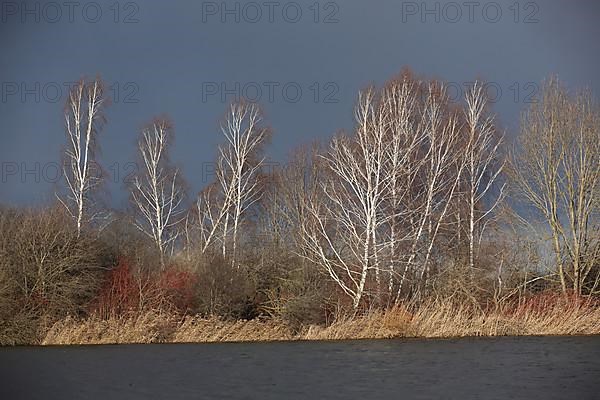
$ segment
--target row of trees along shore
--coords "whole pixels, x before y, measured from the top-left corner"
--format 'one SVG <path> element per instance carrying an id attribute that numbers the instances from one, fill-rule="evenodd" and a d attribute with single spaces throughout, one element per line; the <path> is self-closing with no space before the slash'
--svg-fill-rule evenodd
<path id="1" fill-rule="evenodd" d="M 544 82 L 538 100 L 524 110 L 518 135 L 504 135 L 491 111 L 482 83 L 474 83 L 461 101 L 451 101 L 442 82 L 420 79 L 407 70 L 381 88 L 370 87 L 357 94 L 354 130 L 294 150 L 285 166 L 267 169 L 265 147 L 272 134 L 257 104 L 241 102 L 230 105 L 220 126 L 222 144 L 217 148 L 215 180 L 192 199 L 181 171 L 169 158 L 174 131 L 167 118 L 154 119 L 138 134 L 138 171 L 128 186 L 131 206 L 126 212 L 107 209 L 100 200 L 103 180 L 98 160 L 107 102 L 101 80 L 82 80 L 71 91 L 65 107 L 64 188 L 56 194 L 56 207 L 28 210 L 3 207 L 0 218 L 0 311 L 5 321 L 70 314 L 83 315 L 106 308 L 124 310 L 129 291 L 135 291 L 135 307 L 179 304 L 185 312 L 248 318 L 264 315 L 283 316 L 299 323 L 319 321 L 332 310 L 384 309 L 408 303 L 417 304 L 427 299 L 452 299 L 480 305 L 503 302 L 535 291 L 552 290 L 577 297 L 598 295 L 600 285 L 600 110 L 589 91 L 570 92 L 554 76 Z M 162 293 L 160 302 L 150 301 L 149 286 Z M 185 173 L 193 181 L 193 170 Z"/>

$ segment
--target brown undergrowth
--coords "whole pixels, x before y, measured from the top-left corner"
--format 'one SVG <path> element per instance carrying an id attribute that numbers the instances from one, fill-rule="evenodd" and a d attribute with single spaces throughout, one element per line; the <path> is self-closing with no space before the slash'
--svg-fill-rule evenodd
<path id="1" fill-rule="evenodd" d="M 529 300 L 485 309 L 475 306 L 458 305 L 451 303 L 427 303 L 412 312 L 400 306 L 386 311 L 372 311 L 362 315 L 350 317 L 339 317 L 327 326 L 310 325 L 293 332 L 285 323 L 272 319 L 239 320 L 235 321 L 195 316 L 180 317 L 162 312 L 147 312 L 141 315 L 134 315 L 104 318 L 93 316 L 83 319 L 68 318 L 53 324 L 41 342 L 45 345 L 135 343 L 235 342 L 250 341 L 368 339 L 411 337 L 435 338 L 448 337 L 523 335 L 589 335 L 600 334 L 600 308 L 596 301 L 540 296 Z"/>

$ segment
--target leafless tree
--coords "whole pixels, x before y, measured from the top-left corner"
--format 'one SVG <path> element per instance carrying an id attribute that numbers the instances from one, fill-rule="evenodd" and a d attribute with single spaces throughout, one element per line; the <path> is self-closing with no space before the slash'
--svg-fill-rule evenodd
<path id="1" fill-rule="evenodd" d="M 93 191 L 98 188 L 102 181 L 101 171 L 96 158 L 99 148 L 97 138 L 105 120 L 103 114 L 105 103 L 103 86 L 98 78 L 92 82 L 81 80 L 71 89 L 66 105 L 64 114 L 67 140 L 67 145 L 64 151 L 65 164 L 64 169 L 64 176 L 67 184 L 68 194 L 64 199 L 57 195 L 59 199 L 75 222 L 79 235 L 85 222 L 95 219 L 98 215 L 94 210 Z"/>
<path id="2" fill-rule="evenodd" d="M 354 309 L 358 308 L 364 293 L 369 272 L 374 271 L 379 290 L 381 288 L 380 265 L 378 252 L 383 246 L 385 239 L 377 235 L 384 221 L 380 212 L 389 175 L 384 171 L 386 121 L 378 108 L 374 89 L 360 93 L 355 113 L 357 125 L 354 137 L 337 136 L 333 139 L 327 153 L 322 155 L 324 171 L 324 177 L 320 182 L 321 198 L 307 198 L 306 209 L 310 217 L 303 227 L 303 234 L 306 256 L 316 263 L 323 266 L 329 275 L 352 300 Z"/>
<path id="3" fill-rule="evenodd" d="M 172 136 L 172 128 L 167 121 L 157 119 L 141 132 L 138 142 L 138 147 L 141 164 L 140 172 L 134 179 L 131 193 L 133 205 L 139 213 L 139 217 L 135 219 L 135 224 L 139 229 L 153 240 L 160 254 L 162 267 L 164 267 L 164 258 L 167 253 L 173 250 L 173 245 L 180 233 L 177 225 L 183 220 L 183 211 L 181 207 L 185 194 L 182 179 L 178 169 L 170 166 L 168 156 L 168 149 Z"/>
<path id="4" fill-rule="evenodd" d="M 192 214 L 195 218 L 187 217 L 190 235 L 195 237 L 188 240 L 188 248 L 198 250 L 202 255 L 219 243 L 222 256 L 230 256 L 232 263 L 236 264 L 239 243 L 239 232 L 244 213 L 261 198 L 260 172 L 264 162 L 261 151 L 269 136 L 269 130 L 262 125 L 262 118 L 259 108 L 256 104 L 242 102 L 233 104 L 229 107 L 226 117 L 220 129 L 225 139 L 225 144 L 220 146 L 216 164 L 216 180 L 199 193 Z"/>
<path id="5" fill-rule="evenodd" d="M 475 252 L 480 245 L 487 224 L 491 219 L 492 214 L 504 196 L 505 184 L 501 185 L 499 194 L 494 198 L 490 199 L 491 190 L 503 170 L 504 164 L 499 158 L 499 148 L 502 143 L 502 137 L 497 137 L 492 117 L 486 115 L 486 101 L 483 86 L 477 81 L 466 94 L 466 108 L 465 113 L 468 138 L 466 149 L 466 165 L 464 169 L 468 210 L 469 267 L 474 269 L 475 263 Z M 483 201 L 491 202 L 486 208 Z"/>
<path id="6" fill-rule="evenodd" d="M 192 228 L 197 234 L 196 244 L 202 255 L 215 243 L 219 240 L 223 243 L 225 239 L 223 236 L 218 236 L 223 234 L 223 224 L 228 213 L 232 206 L 231 193 L 222 193 L 219 189 L 219 185 L 213 183 L 205 188 L 198 196 L 195 205 L 194 213 L 197 219 L 191 222 Z"/>
<path id="7" fill-rule="evenodd" d="M 457 112 L 451 109 L 443 87 L 413 82 L 409 78 L 391 83 L 378 94 L 372 89 L 361 92 L 356 110 L 357 129 L 353 137 L 339 136 L 333 139 L 328 152 L 322 156 L 324 171 L 320 180 L 321 198 L 307 201 L 306 206 L 310 220 L 303 226 L 304 245 L 312 261 L 324 267 L 330 276 L 352 300 L 355 308 L 360 304 L 369 276 L 373 273 L 376 286 L 375 298 L 380 301 L 384 291 L 381 278 L 383 261 L 389 263 L 385 270 L 388 275 L 387 290 L 389 302 L 393 297 L 397 303 L 409 271 L 416 273 L 422 285 L 426 285 L 431 256 L 439 234 L 445 225 L 450 205 L 455 200 L 464 163 L 464 151 L 459 148 L 460 127 Z M 391 294 L 396 275 L 400 277 L 395 298 Z M 423 89 L 425 94 L 422 100 L 418 89 Z"/>
<path id="8" fill-rule="evenodd" d="M 456 196 L 464 163 L 463 151 L 457 145 L 461 130 L 456 111 L 449 107 L 449 101 L 444 86 L 434 82 L 426 85 L 424 99 L 420 113 L 422 120 L 421 128 L 424 136 L 424 146 L 421 146 L 417 155 L 422 162 L 417 162 L 419 170 L 415 183 L 410 190 L 409 207 L 411 207 L 410 226 L 415 230 L 410 234 L 411 243 L 404 269 L 401 275 L 396 297 L 396 304 L 400 301 L 403 288 L 409 269 L 419 268 L 418 278 L 421 286 L 426 288 L 430 267 L 431 255 L 441 229 L 445 224 L 449 209 Z M 417 266 L 415 263 L 419 255 L 421 258 Z"/>
<path id="9" fill-rule="evenodd" d="M 570 287 L 576 294 L 581 294 L 586 280 L 594 265 L 598 263 L 597 254 L 600 226 L 599 222 L 600 188 L 600 113 L 589 92 L 582 92 L 572 97 L 555 77 L 544 83 L 540 101 L 531 105 L 523 117 L 518 147 L 512 158 L 512 175 L 524 200 L 541 214 L 550 231 L 557 267 L 563 293 Z"/>
<path id="10" fill-rule="evenodd" d="M 314 201 L 319 194 L 319 181 L 320 169 L 318 143 L 311 146 L 300 148 L 292 154 L 291 161 L 286 165 L 274 172 L 273 186 L 269 198 L 265 199 L 265 208 L 270 208 L 271 219 L 277 219 L 277 222 L 271 222 L 270 225 L 279 225 L 278 231 L 287 233 L 281 239 L 293 245 L 295 253 L 304 253 L 303 248 L 304 239 L 302 238 L 303 232 L 301 228 L 305 223 L 307 218 L 305 203 Z"/>
<path id="11" fill-rule="evenodd" d="M 418 154 L 425 141 L 424 122 L 422 116 L 418 116 L 418 84 L 407 76 L 403 76 L 401 80 L 391 82 L 385 90 L 381 110 L 387 123 L 388 132 L 386 136 L 386 161 L 385 170 L 389 177 L 389 186 L 386 198 L 385 209 L 386 222 L 389 228 L 389 270 L 387 294 L 388 302 L 394 297 L 392 292 L 395 280 L 402 258 L 399 254 L 402 244 L 410 241 L 414 231 L 406 226 L 407 221 L 413 220 L 414 204 L 410 204 L 410 197 L 423 162 Z"/>
<path id="12" fill-rule="evenodd" d="M 269 136 L 269 130 L 261 124 L 263 119 L 257 104 L 243 102 L 230 105 L 225 122 L 221 125 L 221 130 L 226 140 L 226 144 L 220 147 L 217 165 L 217 177 L 221 192 L 221 203 L 217 208 L 217 214 L 210 218 L 215 222 L 220 222 L 222 230 L 222 252 L 225 257 L 227 251 L 227 243 L 231 239 L 231 259 L 235 265 L 238 249 L 239 229 L 241 222 L 242 216 L 261 196 L 259 181 L 259 173 L 264 160 L 260 153 Z"/>

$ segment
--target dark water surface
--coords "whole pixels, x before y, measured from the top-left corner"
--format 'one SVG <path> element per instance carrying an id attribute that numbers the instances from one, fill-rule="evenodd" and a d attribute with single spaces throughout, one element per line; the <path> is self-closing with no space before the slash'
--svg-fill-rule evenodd
<path id="1" fill-rule="evenodd" d="M 0 399 L 167 399 L 475 399 L 600 399 L 600 336 L 594 337 L 547 337 L 435 340 L 390 340 L 322 342 L 138 345 L 0 348 Z"/>

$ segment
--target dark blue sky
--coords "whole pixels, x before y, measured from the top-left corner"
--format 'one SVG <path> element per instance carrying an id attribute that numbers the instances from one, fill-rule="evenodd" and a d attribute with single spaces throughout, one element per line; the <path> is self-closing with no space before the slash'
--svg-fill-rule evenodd
<path id="1" fill-rule="evenodd" d="M 0 203 L 37 204 L 52 197 L 56 168 L 65 139 L 62 114 L 68 83 L 81 77 L 101 74 L 113 103 L 107 110 L 108 123 L 101 135 L 102 163 L 109 173 L 109 188 L 116 207 L 125 201 L 121 180 L 133 167 L 127 163 L 135 160 L 134 142 L 141 126 L 157 115 L 167 114 L 174 121 L 176 138 L 171 157 L 182 169 L 194 194 L 210 179 L 204 172 L 215 157 L 219 137 L 218 124 L 227 104 L 239 93 L 258 98 L 275 133 L 267 154 L 275 161 L 284 161 L 286 154 L 296 146 L 352 126 L 352 109 L 358 90 L 371 83 L 381 84 L 407 66 L 420 75 L 448 80 L 454 96 L 464 84 L 478 77 L 490 82 L 489 95 L 498 99 L 493 106 L 502 125 L 512 133 L 517 128 L 519 113 L 536 92 L 539 81 L 555 72 L 571 87 L 590 86 L 597 97 L 600 92 L 599 68 L 600 4 L 596 1 L 573 1 L 425 2 L 346 0 L 313 2 L 309 1 L 238 2 L 128 1 L 87 2 L 0 2 L 0 69 L 1 79 L 0 118 L 0 160 L 2 164 Z"/>

